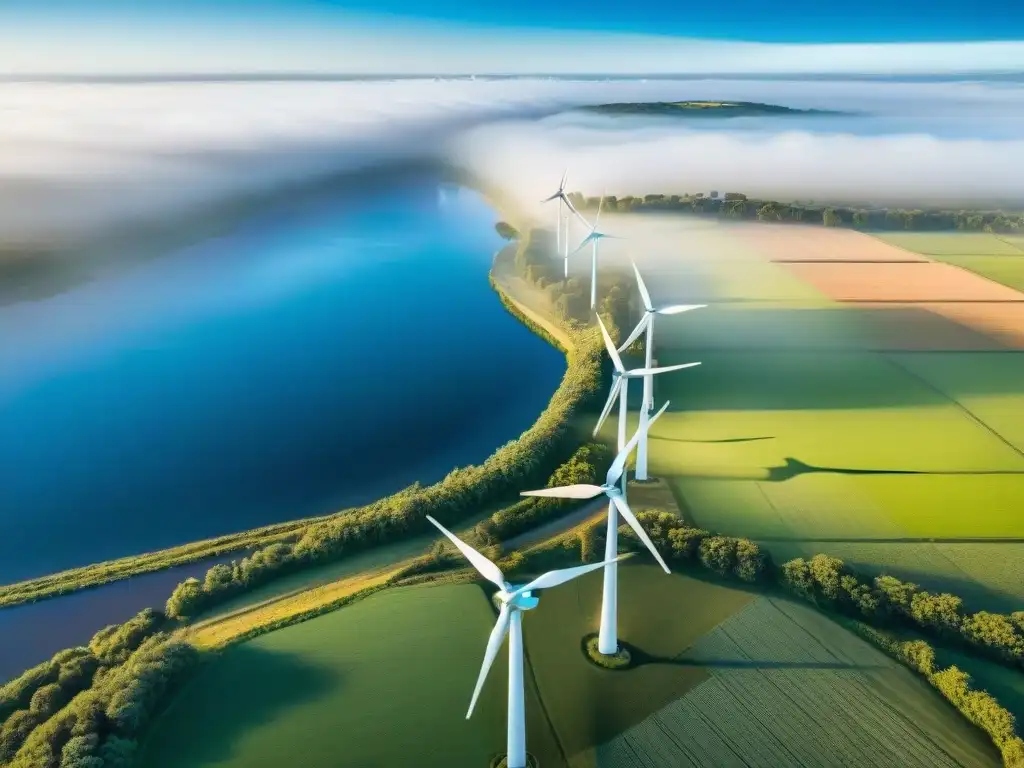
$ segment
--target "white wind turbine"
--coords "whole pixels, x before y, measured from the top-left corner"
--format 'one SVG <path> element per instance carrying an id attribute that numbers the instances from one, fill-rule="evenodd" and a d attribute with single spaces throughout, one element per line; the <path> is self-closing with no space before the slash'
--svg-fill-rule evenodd
<path id="1" fill-rule="evenodd" d="M 667 401 L 660 410 L 645 424 L 641 424 L 637 431 L 616 457 L 608 471 L 604 485 L 579 484 L 522 492 L 523 496 L 541 496 L 576 499 L 588 499 L 603 494 L 609 498 L 609 505 L 606 534 L 605 568 L 598 648 L 600 653 L 607 655 L 615 654 L 618 650 L 617 631 L 617 553 L 618 515 L 621 515 L 666 572 L 671 572 L 647 534 L 629 507 L 622 491 L 618 485 L 620 479 L 625 487 L 626 462 L 644 430 L 656 421 L 669 405 Z"/>
<path id="2" fill-rule="evenodd" d="M 569 217 L 563 215 L 563 205 L 567 207 L 569 211 L 586 224 L 585 219 L 580 215 L 564 192 L 567 175 L 566 169 L 555 193 L 540 202 L 545 203 L 558 199 L 558 208 L 556 226 L 556 245 L 559 255 L 563 257 L 564 263 L 564 275 L 568 279 Z M 563 250 L 562 229 L 563 217 L 565 222 L 564 252 Z"/>
<path id="3" fill-rule="evenodd" d="M 706 307 L 708 305 L 671 305 L 659 308 L 653 306 L 649 292 L 634 261 L 633 267 L 644 308 L 644 314 L 636 327 L 619 348 L 620 353 L 631 345 L 642 333 L 646 330 L 645 349 L 645 369 L 651 369 L 653 364 L 654 315 L 673 315 L 692 310 Z M 636 479 L 647 480 L 648 454 L 648 440 L 645 432 L 639 443 L 637 450 Z M 643 397 L 640 413 L 641 422 L 646 419 L 653 404 L 653 375 L 643 375 Z M 695 363 L 685 367 L 689 367 L 700 364 Z"/>
<path id="4" fill-rule="evenodd" d="M 617 448 L 620 452 L 624 447 L 628 416 L 628 383 L 630 379 L 651 377 L 655 375 L 697 366 L 702 363 L 698 362 L 653 368 L 649 364 L 643 368 L 626 370 L 622 361 L 599 315 L 597 319 L 608 352 L 614 366 L 612 384 L 609 394 L 593 433 L 596 436 L 610 412 L 616 397 L 619 397 L 619 411 Z M 646 430 L 642 441 L 646 441 Z M 643 408 L 640 414 L 643 420 Z"/>
<path id="5" fill-rule="evenodd" d="M 596 306 L 596 291 L 597 275 L 598 253 L 598 244 L 599 240 L 608 238 L 617 239 L 616 236 L 603 233 L 598 230 L 599 221 L 605 195 L 602 194 L 599 204 L 598 211 L 593 224 L 589 225 L 590 231 L 584 239 L 571 255 L 577 253 L 583 249 L 588 243 L 592 243 L 591 295 L 590 305 L 593 310 Z M 582 216 L 579 217 L 586 223 Z"/>
<path id="6" fill-rule="evenodd" d="M 527 768 L 527 759 L 525 745 L 525 706 L 523 668 L 522 612 L 536 607 L 540 601 L 531 592 L 557 586 L 609 564 L 602 562 L 548 572 L 522 586 L 514 586 L 507 582 L 498 566 L 462 541 L 428 514 L 427 519 L 451 541 L 482 576 L 499 588 L 497 595 L 501 603 L 498 619 L 490 635 L 481 668 L 466 717 L 471 716 L 489 670 L 507 634 L 509 638 L 509 663 L 506 761 L 508 768 Z M 611 562 L 621 559 L 613 556 Z"/>

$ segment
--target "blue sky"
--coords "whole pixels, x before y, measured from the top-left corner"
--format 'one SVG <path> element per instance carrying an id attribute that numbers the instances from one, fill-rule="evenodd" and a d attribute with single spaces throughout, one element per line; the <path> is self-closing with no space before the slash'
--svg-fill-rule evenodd
<path id="1" fill-rule="evenodd" d="M 78 71 L 317 71 L 354 72 L 617 71 L 628 65 L 645 71 L 702 71 L 710 56 L 723 72 L 740 65 L 759 69 L 801 71 L 840 66 L 820 48 L 804 49 L 803 45 L 859 44 L 838 57 L 846 71 L 900 67 L 921 70 L 1024 69 L 1024 49 L 1016 47 L 949 47 L 956 41 L 1024 41 L 1024 1 L 1014 0 L 969 3 L 958 0 L 862 0 L 852 3 L 806 0 L 771 3 L 760 0 L 643 0 L 483 0 L 175 0 L 4 0 L 0 5 L 0 73 Z M 754 48 L 729 48 L 736 41 L 764 43 L 765 60 Z M 902 49 L 912 43 L 940 45 Z"/>

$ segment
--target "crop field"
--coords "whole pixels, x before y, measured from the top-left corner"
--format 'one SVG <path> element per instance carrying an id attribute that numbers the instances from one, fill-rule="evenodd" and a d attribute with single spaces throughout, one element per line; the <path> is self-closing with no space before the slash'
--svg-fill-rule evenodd
<path id="1" fill-rule="evenodd" d="M 880 302 L 1021 301 L 1021 293 L 950 265 L 936 262 L 908 263 L 811 263 L 787 263 L 784 268 L 837 301 L 861 301 Z"/>
<path id="2" fill-rule="evenodd" d="M 504 744 L 505 659 L 500 656 L 471 721 L 464 717 L 494 615 L 480 588 L 473 584 L 399 589 L 371 597 L 346 608 L 228 649 L 179 695 L 155 727 L 144 748 L 143 763 L 151 768 L 201 768 L 205 766 L 258 768 L 300 764 L 304 768 L 336 768 L 339 764 L 371 768 L 388 768 L 413 762 L 421 766 L 483 766 Z M 533 717 L 528 725 L 531 744 L 550 752 L 549 737 L 531 688 L 526 706 Z"/>
<path id="3" fill-rule="evenodd" d="M 573 766 L 587 765 L 589 750 L 650 715 L 707 678 L 707 671 L 691 664 L 677 664 L 672 661 L 701 636 L 753 599 L 745 592 L 677 575 L 667 575 L 656 566 L 631 564 L 619 567 L 619 630 L 621 639 L 633 644 L 657 661 L 623 674 L 598 669 L 586 661 L 581 651 L 581 638 L 599 626 L 602 574 L 596 572 L 543 595 L 540 606 L 524 618 L 525 645 L 542 699 L 561 748 Z"/>
<path id="4" fill-rule="evenodd" d="M 938 256 L 934 258 L 977 274 L 988 279 L 1020 291 L 1024 291 L 1024 250 L 1018 255 L 976 255 Z"/>
<path id="5" fill-rule="evenodd" d="M 1024 255 L 1024 237 L 987 233 L 909 233 L 881 233 L 873 235 L 878 240 L 914 253 L 940 258 L 950 256 L 983 254 L 992 255 Z"/>
<path id="6" fill-rule="evenodd" d="M 684 657 L 707 669 L 710 677 L 683 696 L 598 749 L 595 763 L 602 768 L 659 768 L 663 766 L 743 765 L 756 767 L 853 765 L 886 767 L 997 766 L 1002 762 L 987 739 L 941 700 L 923 680 L 810 608 L 763 596 L 745 607 L 699 641 Z"/>
<path id="7" fill-rule="evenodd" d="M 783 224 L 759 224 L 740 230 L 743 236 L 750 239 L 752 246 L 763 252 L 774 262 L 919 262 L 928 260 L 911 248 L 901 247 L 898 242 L 891 244 L 854 230 Z"/>
<path id="8" fill-rule="evenodd" d="M 1024 597 L 1018 566 L 1024 557 L 1024 519 L 1017 510 L 1024 495 L 1024 354 L 978 316 L 1021 311 L 1024 333 L 1024 301 L 944 303 L 928 299 L 1024 296 L 951 266 L 932 263 L 813 263 L 813 258 L 775 265 L 770 247 L 759 252 L 749 226 L 740 233 L 723 227 L 721 260 L 707 231 L 700 267 L 708 272 L 745 270 L 748 262 L 760 257 L 762 270 L 831 275 L 816 286 L 833 299 L 806 301 L 791 295 L 770 300 L 707 292 L 708 309 L 656 321 L 656 358 L 661 365 L 699 360 L 701 367 L 655 378 L 655 401 L 672 400 L 671 408 L 651 431 L 650 472 L 670 481 L 690 521 L 714 531 L 757 539 L 779 560 L 825 552 L 842 558 L 871 575 L 883 571 L 938 589 L 960 593 L 972 609 L 1020 610 Z M 648 281 L 656 304 L 678 301 L 667 262 L 684 247 L 669 244 L 663 253 L 646 252 L 637 258 L 641 269 L 665 278 Z M 812 245 L 834 233 L 821 228 Z M 856 273 L 849 287 L 838 276 Z M 632 387 L 633 414 L 640 399 Z M 929 273 L 932 282 L 909 277 Z M 843 248 L 856 233 L 844 233 Z M 834 300 L 843 298 L 865 299 L 864 303 Z"/>

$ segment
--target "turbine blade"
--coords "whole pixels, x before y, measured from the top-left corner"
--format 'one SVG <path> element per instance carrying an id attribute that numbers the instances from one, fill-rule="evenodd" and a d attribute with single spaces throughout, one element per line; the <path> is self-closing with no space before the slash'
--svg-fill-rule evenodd
<path id="1" fill-rule="evenodd" d="M 697 305 L 672 305 L 654 310 L 657 314 L 666 315 L 673 315 L 688 311 L 706 307 L 706 304 L 701 304 Z"/>
<path id="2" fill-rule="evenodd" d="M 596 436 L 601 427 L 608 416 L 614 404 L 615 400 L 618 395 L 622 385 L 622 381 L 621 377 L 617 377 L 610 390 L 608 398 L 593 432 L 593 436 Z"/>
<path id="3" fill-rule="evenodd" d="M 631 258 L 631 262 L 636 276 L 638 288 L 646 311 L 649 312 L 653 311 L 653 307 L 649 293 L 637 266 Z"/>
<path id="4" fill-rule="evenodd" d="M 580 244 L 570 255 L 574 255 L 584 249 L 586 245 L 594 240 L 593 233 L 592 233 L 587 235 L 587 236 Z"/>
<path id="5" fill-rule="evenodd" d="M 610 357 L 617 371 L 621 372 L 625 370 L 620 357 L 603 323 L 598 314 L 597 319 L 607 349 Z"/>
<path id="6" fill-rule="evenodd" d="M 628 553 L 614 559 L 575 567 L 547 572 L 525 585 L 516 589 L 510 596 L 510 598 L 534 589 L 547 589 L 564 583 L 587 573 L 594 571 L 621 560 L 627 559 L 633 553 Z"/>
<path id="7" fill-rule="evenodd" d="M 502 604 L 497 621 L 489 637 L 483 661 L 466 717 L 468 720 L 474 709 L 485 680 L 508 631 L 510 621 L 510 610 L 507 604 Z"/>
<path id="8" fill-rule="evenodd" d="M 575 499 L 588 499 L 593 498 L 604 492 L 603 488 L 599 486 L 588 484 L 576 484 L 571 485 L 521 492 L 520 496 L 536 496 Z"/>
<path id="9" fill-rule="evenodd" d="M 645 312 L 643 317 L 631 333 L 618 349 L 620 353 L 626 349 L 645 331 L 649 323 L 650 323 L 651 315 Z"/>
<path id="10" fill-rule="evenodd" d="M 621 477 L 630 454 L 639 442 L 642 431 L 649 431 L 651 425 L 662 415 L 669 405 L 667 400 L 660 410 L 647 420 L 646 429 L 642 420 L 638 428 L 619 454 L 615 458 L 606 475 L 606 484 L 613 487 Z"/>
<path id="11" fill-rule="evenodd" d="M 701 365 L 700 361 L 691 363 L 668 366 L 647 369 L 647 368 L 634 369 L 626 372 L 626 375 L 632 378 L 663 373 L 690 368 Z"/>
<path id="12" fill-rule="evenodd" d="M 647 533 L 632 512 L 624 498 L 617 495 L 610 498 L 621 516 L 622 516 L 652 554 L 666 573 L 672 573 L 649 537 Z"/>
<path id="13" fill-rule="evenodd" d="M 556 199 L 560 197 L 560 194 L 556 193 L 549 197 L 541 200 L 542 204 Z"/>
<path id="14" fill-rule="evenodd" d="M 505 589 L 507 585 L 499 568 L 484 556 L 462 541 L 456 536 L 445 528 L 435 519 L 427 514 L 427 519 L 445 535 L 460 551 L 479 573 L 501 589 Z"/>
<path id="15" fill-rule="evenodd" d="M 575 207 L 569 200 L 567 197 L 563 198 L 571 211 L 576 217 L 588 230 L 593 229 L 591 225 L 581 213 Z"/>
<path id="16" fill-rule="evenodd" d="M 564 189 L 567 177 L 568 169 L 566 168 L 561 179 L 559 187 L 559 192 L 563 191 Z"/>
<path id="17" fill-rule="evenodd" d="M 601 197 L 599 203 L 599 207 L 595 219 L 594 225 L 593 225 L 596 231 L 600 217 L 603 208 L 603 204 L 606 194 L 606 190 L 604 190 Z"/>

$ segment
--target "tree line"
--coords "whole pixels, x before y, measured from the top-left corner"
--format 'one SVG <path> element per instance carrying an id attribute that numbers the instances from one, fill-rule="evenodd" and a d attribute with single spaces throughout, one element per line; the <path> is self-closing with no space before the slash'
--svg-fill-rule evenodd
<path id="1" fill-rule="evenodd" d="M 1024 213 L 986 210 L 968 210 L 912 209 L 889 207 L 830 206 L 813 203 L 785 203 L 777 201 L 751 198 L 739 193 L 727 193 L 723 196 L 707 197 L 702 193 L 683 195 L 650 194 L 643 197 L 627 196 L 623 197 L 609 196 L 604 197 L 604 209 L 618 212 L 667 211 L 714 216 L 735 220 L 751 220 L 816 224 L 833 227 L 845 227 L 876 231 L 950 231 L 1012 233 L 1024 233 Z M 576 191 L 567 195 L 578 210 L 596 210 L 600 202 L 600 197 L 587 197 Z"/>
<path id="2" fill-rule="evenodd" d="M 192 646 L 174 640 L 164 630 L 170 628 L 165 614 L 148 608 L 122 624 L 109 626 L 97 632 L 85 647 L 63 650 L 0 688 L 0 763 L 15 768 L 127 768 L 135 764 L 138 737 L 166 696 L 198 664 L 199 654 Z"/>

